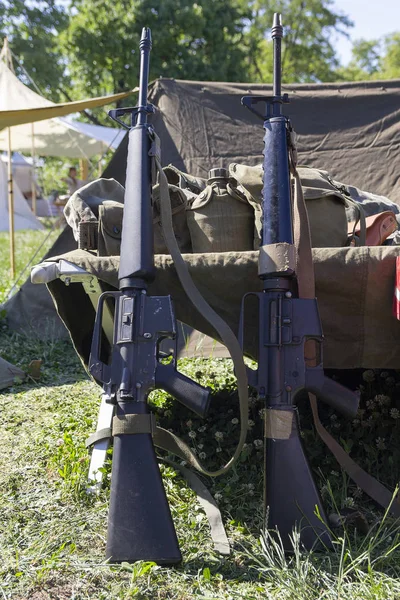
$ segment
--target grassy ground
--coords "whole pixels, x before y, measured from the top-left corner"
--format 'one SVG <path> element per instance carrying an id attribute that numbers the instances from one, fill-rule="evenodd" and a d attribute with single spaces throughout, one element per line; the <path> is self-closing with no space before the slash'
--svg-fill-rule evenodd
<path id="1" fill-rule="evenodd" d="M 44 230 L 38 231 L 34 230 L 18 231 L 15 232 L 15 254 L 16 276 L 13 280 L 10 276 L 10 265 L 9 236 L 8 232 L 0 232 L 0 304 L 6 301 L 8 293 L 17 281 L 17 287 L 23 283 L 29 276 L 30 272 L 29 268 L 25 271 L 26 266 L 37 252 L 36 258 L 32 264 L 38 263 L 51 247 L 61 231 L 59 227 L 54 227 L 54 221 L 51 219 L 41 219 L 45 226 Z"/>
<path id="2" fill-rule="evenodd" d="M 294 533 L 294 554 L 285 557 L 279 544 L 272 539 L 260 538 L 262 523 L 262 452 L 260 448 L 262 406 L 256 398 L 251 399 L 249 432 L 246 449 L 238 466 L 226 477 L 207 483 L 220 505 L 232 547 L 232 556 L 222 557 L 213 551 L 207 521 L 192 492 L 173 467 L 162 464 L 161 469 L 183 556 L 183 564 L 176 568 L 159 567 L 152 563 L 108 565 L 104 560 L 109 492 L 109 464 L 105 473 L 106 485 L 98 497 L 88 496 L 85 490 L 88 456 L 84 441 L 94 428 L 99 404 L 99 388 L 89 380 L 68 341 L 43 340 L 9 332 L 4 321 L 0 325 L 0 355 L 25 369 L 32 359 L 42 359 L 43 365 L 40 381 L 28 380 L 0 393 L 0 570 L 0 598 L 43 600 L 129 599 L 273 599 L 292 600 L 400 599 L 400 540 L 398 523 L 381 511 L 350 482 L 317 438 L 311 424 L 307 404 L 301 404 L 303 436 L 313 470 L 328 514 L 337 513 L 339 509 L 358 509 L 358 521 L 333 529 L 334 547 L 331 551 L 301 552 Z M 324 423 L 360 463 L 392 489 L 397 484 L 400 470 L 400 405 L 399 401 L 400 377 L 399 373 L 367 371 L 359 375 L 363 398 L 361 410 L 353 422 L 348 422 L 325 409 L 321 411 Z M 215 397 L 210 416 L 204 423 L 160 393 L 153 397 L 154 410 L 161 425 L 180 434 L 211 468 L 218 465 L 227 458 L 237 439 L 238 431 L 235 380 L 228 360 L 181 360 L 180 369 L 197 380 L 212 387 Z"/>

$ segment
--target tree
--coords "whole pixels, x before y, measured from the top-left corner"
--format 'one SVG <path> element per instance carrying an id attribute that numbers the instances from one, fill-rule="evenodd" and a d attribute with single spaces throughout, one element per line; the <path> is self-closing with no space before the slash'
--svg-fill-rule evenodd
<path id="1" fill-rule="evenodd" d="M 242 41 L 248 11 L 235 0 L 205 0 L 197 4 L 188 0 L 130 0 L 77 0 L 74 4 L 74 13 L 71 17 L 69 26 L 60 39 L 60 46 L 69 58 L 69 68 L 75 89 L 81 90 L 89 88 L 93 94 L 119 92 L 133 88 L 138 83 L 139 57 L 138 47 L 143 24 L 152 28 L 154 43 L 151 58 L 151 69 L 150 78 L 168 77 L 203 80 L 220 80 L 235 81 L 246 78 L 245 57 Z"/>
<path id="2" fill-rule="evenodd" d="M 25 84 L 34 87 L 27 75 L 28 72 L 42 94 L 53 101 L 66 100 L 62 95 L 62 89 L 68 87 L 68 82 L 65 72 L 65 63 L 58 47 L 57 37 L 68 24 L 68 17 L 63 6 L 58 4 L 55 0 L 41 0 L 28 2 L 24 0 L 6 0 L 0 3 L 0 36 L 9 38 L 10 47 L 17 60 L 14 65 L 17 74 Z"/>
<path id="3" fill-rule="evenodd" d="M 385 37 L 383 43 L 384 51 L 380 62 L 381 72 L 382 79 L 387 79 L 400 78 L 400 32 L 397 32 Z"/>
<path id="4" fill-rule="evenodd" d="M 283 18 L 284 36 L 282 47 L 282 58 L 283 82 L 304 82 L 327 81 L 332 80 L 339 63 L 333 45 L 333 38 L 338 35 L 347 35 L 346 31 L 353 25 L 347 16 L 333 9 L 333 0 L 272 0 L 267 3 L 263 0 L 253 0 L 249 3 L 243 0 L 243 4 L 248 4 L 251 11 L 248 36 L 249 49 L 248 60 L 249 75 L 253 81 L 271 82 L 272 78 L 272 54 L 270 38 L 270 31 L 274 12 L 280 12 Z"/>
<path id="5" fill-rule="evenodd" d="M 374 79 L 389 79 L 400 78 L 400 33 L 394 33 L 379 40 L 358 40 L 353 44 L 352 53 L 352 58 L 349 64 L 337 70 L 337 80 L 360 81 Z"/>

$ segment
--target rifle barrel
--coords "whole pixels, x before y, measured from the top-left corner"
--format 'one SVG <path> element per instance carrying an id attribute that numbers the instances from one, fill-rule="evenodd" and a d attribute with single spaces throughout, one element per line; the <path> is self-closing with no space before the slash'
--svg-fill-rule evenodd
<path id="1" fill-rule="evenodd" d="M 139 87 L 139 96 L 137 122 L 138 125 L 144 125 L 147 121 L 147 110 L 145 110 L 147 106 L 147 94 L 149 74 L 150 53 L 152 46 L 151 30 L 145 26 L 142 30 L 141 39 L 139 45 L 141 56 L 140 68 Z"/>

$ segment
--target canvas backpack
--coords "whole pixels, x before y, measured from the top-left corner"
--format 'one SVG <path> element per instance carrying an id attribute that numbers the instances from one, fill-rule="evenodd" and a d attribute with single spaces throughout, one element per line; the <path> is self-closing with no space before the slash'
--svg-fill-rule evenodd
<path id="1" fill-rule="evenodd" d="M 347 224 L 348 220 L 346 210 L 349 206 L 357 216 L 356 221 L 360 219 L 360 205 L 353 201 L 349 195 L 345 194 L 340 184 L 335 183 L 327 172 L 319 169 L 304 167 L 298 167 L 298 172 L 300 177 L 310 225 L 312 247 L 343 247 L 348 245 Z M 229 172 L 237 181 L 254 210 L 254 249 L 258 249 L 260 244 L 262 225 L 262 182 L 263 170 L 262 165 L 250 166 L 233 163 L 229 165 Z"/>
<path id="2" fill-rule="evenodd" d="M 65 218 L 72 229 L 79 248 L 87 250 L 96 251 L 98 256 L 118 256 L 120 251 L 125 190 L 123 186 L 113 179 L 106 179 L 100 178 L 86 185 L 78 190 L 72 195 L 64 209 Z M 186 220 L 187 197 L 180 188 L 171 184 L 169 188 L 173 218 L 174 230 L 181 252 L 192 252 L 190 235 Z M 156 254 L 164 254 L 168 252 L 162 234 L 160 222 L 159 189 L 157 184 L 153 189 L 153 202 L 154 250 Z"/>

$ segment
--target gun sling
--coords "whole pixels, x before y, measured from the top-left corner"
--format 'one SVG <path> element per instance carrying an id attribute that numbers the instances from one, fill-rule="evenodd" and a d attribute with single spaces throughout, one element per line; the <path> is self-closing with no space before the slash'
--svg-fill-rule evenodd
<path id="1" fill-rule="evenodd" d="M 309 394 L 316 431 L 333 454 L 340 465 L 348 474 L 355 483 L 359 487 L 385 509 L 392 503 L 392 497 L 391 492 L 357 465 L 329 433 L 325 429 L 319 419 L 315 396 Z M 302 189 L 299 181 L 295 177 L 294 200 L 294 224 L 295 244 L 299 248 L 298 257 L 298 272 L 299 290 L 302 297 L 314 297 L 315 286 L 312 256 L 309 242 L 306 236 L 301 237 L 301 231 L 300 222 L 307 218 L 304 207 L 298 199 Z M 100 439 L 111 437 L 111 431 L 107 428 L 94 433 L 88 440 L 91 444 Z M 398 502 L 393 502 L 391 506 L 391 512 L 397 516 L 400 512 Z M 177 444 L 173 444 L 174 448 L 178 448 Z"/>
<path id="2" fill-rule="evenodd" d="M 356 265 L 357 269 L 353 267 L 351 279 L 355 281 L 360 294 L 365 294 L 371 288 L 366 288 L 368 280 L 374 281 L 376 286 L 376 273 L 383 273 L 384 278 L 384 286 L 379 286 L 380 295 L 367 301 L 367 310 L 371 315 L 377 304 L 386 306 L 386 297 L 389 293 L 389 285 L 392 278 L 392 264 L 395 260 L 395 248 L 383 248 L 347 249 L 331 250 L 329 255 L 331 262 L 334 255 L 338 257 L 328 272 L 329 277 L 340 268 L 344 268 L 345 264 Z M 320 423 L 314 401 L 310 398 L 316 430 L 342 467 L 360 488 L 382 506 L 387 508 L 391 501 L 392 495 L 385 487 L 359 467 L 348 455 Z M 111 257 L 106 259 L 87 258 L 75 252 L 69 259 L 97 277 L 104 278 L 104 267 L 101 261 L 106 262 L 108 267 L 113 266 L 113 273 L 117 270 L 115 259 Z M 372 364 L 377 365 L 377 353 L 371 354 L 371 345 L 366 349 L 357 341 L 355 352 L 351 356 L 345 355 L 345 361 L 352 368 L 370 368 Z M 325 302 L 327 307 L 331 306 L 328 302 L 328 280 L 321 279 L 326 270 L 325 256 L 321 250 L 317 249 L 314 253 L 317 263 L 319 279 L 323 284 L 319 292 Z M 376 330 L 383 330 L 388 337 L 389 330 L 386 322 L 373 329 L 369 326 L 374 322 L 364 316 L 360 326 L 363 333 L 362 340 L 374 339 L 376 344 Z M 58 280 L 49 286 L 61 316 L 66 323 L 67 328 L 73 324 L 62 301 L 63 297 L 58 291 Z M 250 279 L 247 274 L 250 269 L 256 270 L 254 253 L 245 253 L 246 258 L 242 261 L 240 274 Z M 233 271 L 232 264 L 238 261 L 238 253 L 230 253 L 224 262 L 218 263 L 214 260 L 211 265 L 220 269 Z M 338 354 L 339 343 L 336 339 L 336 329 L 335 333 L 331 332 L 327 344 L 332 344 L 332 333 L 336 346 L 332 346 L 335 350 L 336 363 L 331 362 L 330 367 L 344 368 L 343 356 Z M 390 345 L 386 349 L 386 356 L 385 365 L 378 365 L 393 368 L 398 368 L 398 360 Z M 158 268 L 166 270 L 162 280 L 163 285 L 171 280 L 172 274 L 168 260 L 161 260 Z M 307 267 L 299 271 L 299 282 L 301 295 L 305 293 L 307 277 Z M 205 281 L 209 276 L 205 269 L 206 261 L 199 258 L 193 264 L 189 263 L 191 267 L 198 266 L 202 267 L 201 276 Z M 304 256 L 304 247 L 307 242 L 301 244 L 299 265 L 300 269 L 307 260 Z M 312 258 L 309 255 L 308 272 L 312 277 L 310 289 L 314 289 Z M 100 437 L 91 439 L 101 439 L 111 436 L 109 431 L 103 435 L 101 431 L 92 434 Z M 295 223 L 295 241 L 298 246 L 299 227 Z M 83 350 L 78 344 L 78 348 L 83 361 L 85 358 Z M 294 210 L 298 212 L 298 202 L 294 201 Z M 397 514 L 397 505 L 392 506 L 392 512 Z M 364 305 L 357 306 L 357 311 L 364 310 Z M 115 286 L 114 280 L 109 276 L 109 283 Z M 365 359 L 365 351 L 369 352 L 367 363 Z M 347 283 L 346 294 L 350 292 L 350 287 Z M 379 338 L 379 344 L 383 344 L 384 338 Z M 74 329 L 71 333 L 75 344 Z M 355 318 L 354 309 L 350 315 Z M 328 327 L 329 321 L 327 320 L 324 328 Z M 236 325 L 231 317 L 232 326 Z M 230 292 L 234 296 L 235 289 Z M 220 296 L 216 297 L 220 303 Z M 197 322 L 193 324 L 200 326 Z M 183 318 L 187 317 L 186 312 Z"/>
<path id="3" fill-rule="evenodd" d="M 107 401 L 117 405 L 111 428 L 101 429 L 89 438 L 88 445 L 110 436 L 114 438 L 114 446 L 107 557 L 116 560 L 136 560 L 154 556 L 162 564 L 175 564 L 181 560 L 181 554 L 154 450 L 157 446 L 180 457 L 204 475 L 215 477 L 226 473 L 238 460 L 246 440 L 248 425 L 248 378 L 241 345 L 229 326 L 209 305 L 193 282 L 174 233 L 168 181 L 161 167 L 159 140 L 147 123 L 147 115 L 155 109 L 146 102 L 151 33 L 144 27 L 140 44 L 141 56 L 140 95 L 138 107 L 110 111 L 116 121 L 122 114 L 131 113 L 130 139 L 126 196 L 131 201 L 125 204 L 124 223 L 132 226 L 131 237 L 126 230 L 121 239 L 121 258 L 118 275 L 120 292 L 107 291 L 100 297 L 91 349 L 90 371 L 97 381 L 103 382 Z M 329 384 L 322 383 L 322 332 L 316 301 L 310 230 L 300 178 L 296 168 L 297 153 L 290 123 L 281 113 L 281 104 L 287 102 L 287 95 L 280 95 L 280 40 L 283 34 L 279 13 L 275 13 L 272 31 L 274 42 L 274 94 L 272 98 L 244 96 L 242 103 L 264 119 L 266 158 L 268 149 L 289 153 L 290 173 L 287 160 L 269 170 L 270 186 L 263 187 L 261 247 L 259 253 L 259 276 L 263 281 L 263 293 L 252 294 L 263 299 L 260 323 L 264 327 L 264 315 L 270 311 L 271 322 L 276 319 L 270 326 L 270 338 L 263 339 L 259 351 L 261 365 L 267 357 L 273 377 L 261 381 L 258 390 L 261 397 L 268 389 L 265 432 L 266 476 L 278 490 L 270 503 L 266 495 L 267 505 L 275 509 L 273 525 L 282 524 L 284 530 L 298 519 L 298 506 L 291 492 L 292 477 L 282 478 L 271 440 L 279 441 L 279 452 L 285 462 L 295 447 L 300 466 L 305 465 L 308 484 L 298 481 L 297 489 L 307 491 L 299 498 L 313 508 L 319 501 L 318 492 L 301 445 L 300 435 L 291 394 L 296 387 L 317 393 L 319 398 L 329 403 Z M 186 384 L 181 395 L 168 388 L 168 377 L 156 376 L 168 369 L 161 364 L 153 366 L 153 378 L 146 367 L 156 361 L 157 340 L 167 336 L 175 340 L 176 332 L 171 296 L 147 297 L 147 288 L 155 276 L 150 184 L 159 184 L 161 226 L 166 245 L 182 288 L 201 317 L 211 326 L 230 353 L 236 374 L 240 409 L 240 437 L 233 456 L 224 466 L 214 472 L 205 469 L 189 446 L 174 434 L 159 427 L 146 404 L 149 392 L 156 387 L 166 389 L 185 405 L 204 416 L 210 392 L 190 381 L 194 399 Z M 309 394 L 316 431 L 351 478 L 374 499 L 400 517 L 400 505 L 383 486 L 358 467 L 323 427 L 319 419 L 316 395 Z M 182 472 L 197 494 L 210 522 L 211 534 L 217 549 L 224 554 L 229 554 L 229 544 L 217 505 L 197 476 L 167 460 Z M 304 316 L 306 323 L 290 341 L 291 347 L 283 353 L 301 366 L 301 375 L 294 368 L 285 380 L 287 397 L 275 389 L 283 375 L 280 346 L 288 341 L 282 338 L 281 317 L 292 328 L 291 314 L 278 312 L 277 303 L 288 311 L 290 306 L 298 322 Z M 115 298 L 116 312 L 111 364 L 106 363 L 100 358 L 103 308 L 106 297 Z M 87 248 L 95 247 L 96 227 L 92 223 L 79 229 L 80 245 Z M 357 394 L 339 390 L 337 400 L 332 393 L 331 404 L 345 411 L 347 401 L 357 407 Z M 278 500 L 289 491 L 292 512 L 288 516 Z M 162 533 L 153 528 L 151 537 L 143 523 L 151 526 L 162 512 Z M 267 101 L 268 109 L 265 117 L 251 107 L 260 100 Z M 361 241 L 365 243 L 365 214 L 359 209 Z M 296 476 L 303 471 L 293 461 L 287 472 Z M 131 366 L 139 358 L 138 374 L 146 374 L 142 381 Z M 138 536 L 127 538 L 127 521 Z M 325 524 L 321 539 L 331 540 Z M 143 328 L 147 322 L 154 326 L 154 332 Z M 142 519 L 131 520 L 131 514 L 142 514 Z M 179 375 L 174 360 L 173 367 L 175 380 Z M 157 497 L 157 506 L 146 501 Z M 131 491 L 121 499 L 120 491 Z M 144 462 L 141 457 L 142 448 L 147 456 Z M 269 163 L 264 161 L 264 175 Z M 267 340 L 272 349 L 265 350 Z M 138 336 L 144 337 L 139 347 Z M 294 284 L 287 280 L 294 275 Z M 298 341 L 302 346 L 292 349 Z"/>
<path id="4" fill-rule="evenodd" d="M 309 393 L 310 402 L 316 431 L 333 454 L 340 465 L 355 483 L 380 505 L 389 510 L 396 516 L 400 516 L 400 506 L 397 501 L 393 502 L 392 495 L 383 485 L 358 466 L 326 430 L 319 419 L 316 397 Z M 292 171 L 294 175 L 294 227 L 295 243 L 298 250 L 297 267 L 300 297 L 315 298 L 315 285 L 307 215 L 302 192 L 301 183 L 293 164 Z M 203 474 L 209 474 L 202 466 L 186 444 L 171 432 L 154 425 L 154 421 L 132 419 L 130 423 L 125 422 L 122 428 L 115 429 L 115 420 L 113 426 L 113 432 L 126 433 L 151 432 L 156 446 L 178 456 Z M 206 318 L 210 309 L 206 302 L 206 308 L 201 302 L 196 304 L 198 292 L 193 283 L 178 248 L 173 234 L 171 216 L 167 214 L 170 206 L 167 182 L 160 181 L 161 215 L 164 235 L 183 287 L 190 298 L 195 297 L 194 304 Z M 229 553 L 229 546 L 219 509 L 205 486 L 195 474 L 179 465 L 171 463 L 176 468 L 180 470 L 191 487 L 198 495 L 199 501 L 206 513 L 210 526 L 211 535 L 216 549 L 223 554 Z M 286 437 L 290 435 L 293 416 L 291 411 L 268 411 L 268 423 L 265 436 L 276 437 Z M 111 431 L 106 429 L 97 432 L 88 438 L 88 444 L 111 435 Z M 285 248 L 277 248 L 277 256 L 272 259 L 275 261 L 292 259 L 286 255 Z M 309 342 L 307 350 L 313 355 L 313 344 Z M 160 178 L 164 175 L 158 163 Z M 150 415 L 135 415 L 135 417 L 150 417 Z M 223 340 L 221 327 L 218 332 Z M 181 262 L 185 268 L 180 270 Z M 223 321 L 222 329 L 227 326 Z M 192 294 L 192 286 L 196 291 Z"/>

